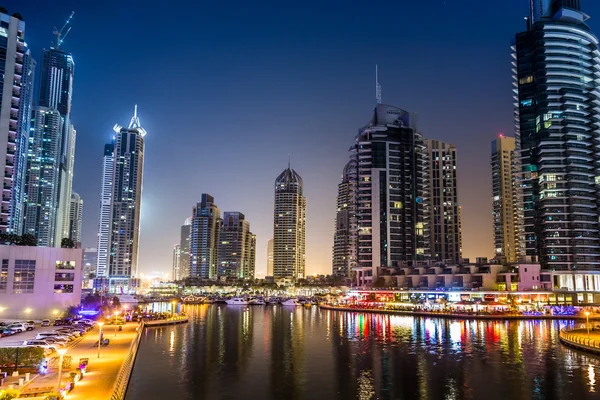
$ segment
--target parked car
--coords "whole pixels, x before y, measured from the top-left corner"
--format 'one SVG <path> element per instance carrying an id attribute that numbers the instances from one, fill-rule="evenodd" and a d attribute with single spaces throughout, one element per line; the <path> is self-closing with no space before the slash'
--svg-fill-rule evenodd
<path id="1" fill-rule="evenodd" d="M 42 319 L 41 326 L 43 327 L 47 327 L 51 325 L 51 321 L 48 319 L 44 319 L 43 321 Z"/>
<path id="2" fill-rule="evenodd" d="M 24 324 L 26 325 L 27 329 L 27 331 L 31 331 L 31 330 L 35 329 L 35 322 L 31 320 L 30 321 L 26 321 Z"/>
<path id="3" fill-rule="evenodd" d="M 31 346 L 40 347 L 48 349 L 55 351 L 57 350 L 58 346 L 51 344 L 44 340 L 31 340 L 27 341 L 24 341 L 23 345 L 26 346 Z"/>
<path id="4" fill-rule="evenodd" d="M 0 333 L 0 337 L 12 336 L 13 335 L 18 332 L 8 328 L 4 328 Z"/>
<path id="5" fill-rule="evenodd" d="M 66 320 L 58 319 L 56 319 L 53 324 L 55 326 L 60 326 L 69 325 Z"/>
<path id="6" fill-rule="evenodd" d="M 54 332 L 41 332 L 36 335 L 36 339 L 40 340 L 44 340 L 46 338 L 55 336 L 57 334 Z"/>
<path id="7" fill-rule="evenodd" d="M 15 322 L 8 327 L 11 329 L 20 332 L 24 332 L 28 330 L 29 330 L 26 324 L 25 323 Z"/>
<path id="8" fill-rule="evenodd" d="M 62 335 L 69 336 L 73 338 L 75 338 L 81 336 L 81 334 L 80 332 L 76 330 L 66 329 L 58 329 L 56 332 L 57 334 Z"/>
<path id="9" fill-rule="evenodd" d="M 64 347 L 67 345 L 67 341 L 53 337 L 46 337 L 42 339 L 50 344 L 55 345 L 60 347 Z"/>

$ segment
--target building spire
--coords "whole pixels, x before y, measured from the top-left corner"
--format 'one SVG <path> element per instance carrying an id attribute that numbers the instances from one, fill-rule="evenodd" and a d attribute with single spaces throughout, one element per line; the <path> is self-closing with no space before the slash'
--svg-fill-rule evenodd
<path id="1" fill-rule="evenodd" d="M 378 76 L 378 66 L 376 63 L 376 102 L 377 104 L 381 104 L 382 102 L 382 89 L 380 83 L 379 85 Z"/>
<path id="2" fill-rule="evenodd" d="M 291 156 L 288 152 L 288 169 L 292 168 L 291 167 Z"/>
<path id="3" fill-rule="evenodd" d="M 137 103 L 134 108 L 134 114 L 131 120 L 129 125 L 129 129 L 140 128 L 141 128 L 141 125 L 139 119 L 137 115 Z"/>

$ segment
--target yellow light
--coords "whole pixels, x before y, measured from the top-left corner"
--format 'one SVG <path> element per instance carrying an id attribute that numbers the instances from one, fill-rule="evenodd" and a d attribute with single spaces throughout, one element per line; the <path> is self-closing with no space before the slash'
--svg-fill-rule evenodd
<path id="1" fill-rule="evenodd" d="M 100 328 L 104 325 L 104 322 L 99 322 L 97 323 Z"/>
<path id="2" fill-rule="evenodd" d="M 32 309 L 30 308 L 26 308 L 25 311 L 25 313 L 29 313 L 28 314 L 32 312 Z"/>
<path id="3" fill-rule="evenodd" d="M 60 356 L 64 355 L 67 351 L 67 349 L 58 349 L 56 350 L 57 352 Z"/>
<path id="4" fill-rule="evenodd" d="M 57 310 L 53 310 L 53 314 L 56 315 L 60 312 Z"/>
<path id="5" fill-rule="evenodd" d="M 584 313 L 586 316 L 586 317 L 590 315 L 590 313 L 591 312 L 587 311 Z"/>

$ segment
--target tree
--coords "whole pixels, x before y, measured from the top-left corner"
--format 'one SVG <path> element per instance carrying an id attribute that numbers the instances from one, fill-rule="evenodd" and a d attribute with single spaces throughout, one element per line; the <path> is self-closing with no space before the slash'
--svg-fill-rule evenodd
<path id="1" fill-rule="evenodd" d="M 121 306 L 119 298 L 116 296 L 114 296 L 112 300 L 113 306 L 119 308 Z"/>
<path id="2" fill-rule="evenodd" d="M 25 234 L 21 236 L 18 244 L 22 246 L 37 246 L 37 239 L 34 235 L 30 234 Z"/>
<path id="3" fill-rule="evenodd" d="M 75 248 L 75 244 L 73 240 L 69 238 L 66 237 L 61 240 L 61 248 Z"/>

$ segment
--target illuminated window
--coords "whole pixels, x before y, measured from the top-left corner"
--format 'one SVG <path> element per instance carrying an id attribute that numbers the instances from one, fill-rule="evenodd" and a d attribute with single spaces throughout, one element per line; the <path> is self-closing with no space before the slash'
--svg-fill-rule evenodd
<path id="1" fill-rule="evenodd" d="M 534 80 L 533 76 L 530 75 L 523 78 L 519 79 L 519 83 L 520 85 L 532 83 Z"/>
<path id="2" fill-rule="evenodd" d="M 393 205 L 393 208 L 397 209 L 401 209 L 403 205 L 402 206 L 402 202 L 393 202 L 392 207 Z"/>
<path id="3" fill-rule="evenodd" d="M 424 233 L 424 224 L 421 222 L 420 222 L 415 225 L 416 233 L 416 235 L 423 235 Z"/>

